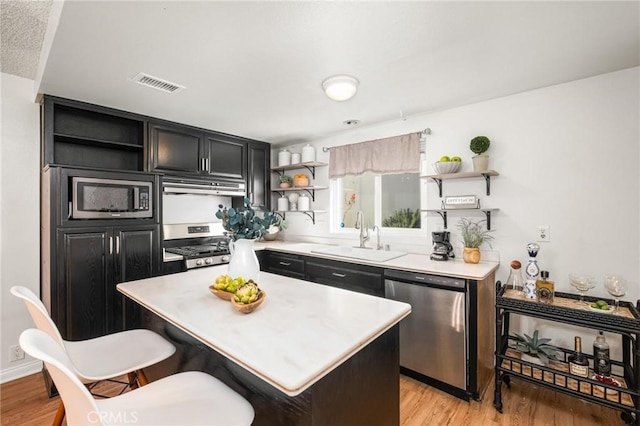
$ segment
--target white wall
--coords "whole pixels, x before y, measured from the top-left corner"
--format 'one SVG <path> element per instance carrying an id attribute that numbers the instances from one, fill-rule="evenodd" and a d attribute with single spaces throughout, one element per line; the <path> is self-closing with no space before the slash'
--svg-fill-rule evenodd
<path id="1" fill-rule="evenodd" d="M 21 284 L 39 294 L 39 143 L 39 107 L 34 101 L 34 81 L 3 73 L 0 76 L 0 206 L 0 316 L 1 322 L 0 349 L 0 383 L 41 370 L 41 364 L 28 356 L 22 361 L 9 363 L 9 346 L 17 344 L 20 333 L 33 325 L 24 305 L 9 293 L 10 286 Z"/>
<path id="2" fill-rule="evenodd" d="M 328 161 L 328 155 L 321 148 L 386 137 L 430 128 L 433 134 L 427 138 L 427 163 L 435 162 L 443 155 L 458 155 L 463 158 L 463 171 L 472 170 L 469 142 L 476 135 L 486 135 L 491 139 L 490 168 L 499 172 L 500 176 L 492 180 L 490 197 L 485 196 L 483 180 L 444 181 L 444 195 L 475 194 L 481 198 L 482 206 L 500 208 L 491 221 L 496 241 L 492 244 L 502 260 L 496 279 L 507 280 L 510 260 L 517 259 L 527 264 L 526 244 L 536 240 L 537 225 L 550 225 L 551 241 L 540 244 L 539 265 L 550 272 L 558 291 L 573 292 L 566 277 L 572 272 L 596 275 L 599 285 L 590 293 L 608 297 L 601 280 L 605 273 L 620 273 L 629 280 L 627 300 L 637 300 L 640 296 L 640 191 L 639 68 L 634 68 L 453 109 L 412 117 L 405 120 L 355 130 L 348 134 L 315 141 L 318 161 Z M 290 214 L 286 216 L 290 225 L 285 234 L 285 239 L 331 242 L 327 214 L 314 227 L 305 216 Z M 393 249 L 404 249 L 415 252 L 430 252 L 431 239 L 427 236 L 420 242 L 389 239 Z M 436 184 L 425 181 L 428 190 L 427 205 L 431 208 L 440 208 Z M 449 225 L 455 247 L 461 249 L 455 225 L 457 218 L 451 217 Z M 329 196 L 326 190 L 318 198 L 314 208 L 328 208 Z M 429 231 L 438 230 L 442 223 L 438 216 L 428 216 Z M 573 330 L 569 330 L 559 343 L 571 346 Z M 317 185 L 328 184 L 324 169 L 318 172 Z M 594 336 L 590 332 L 583 335 L 584 347 L 588 349 Z M 522 324 L 525 330 L 533 325 Z"/>

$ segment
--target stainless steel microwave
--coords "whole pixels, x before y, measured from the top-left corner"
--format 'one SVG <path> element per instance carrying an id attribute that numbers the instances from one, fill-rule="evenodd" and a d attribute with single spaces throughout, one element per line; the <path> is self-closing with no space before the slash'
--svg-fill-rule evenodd
<path id="1" fill-rule="evenodd" d="M 72 177 L 72 206 L 71 219 L 107 219 L 130 218 L 151 218 L 153 214 L 153 183 L 149 181 L 138 181 L 81 177 Z"/>

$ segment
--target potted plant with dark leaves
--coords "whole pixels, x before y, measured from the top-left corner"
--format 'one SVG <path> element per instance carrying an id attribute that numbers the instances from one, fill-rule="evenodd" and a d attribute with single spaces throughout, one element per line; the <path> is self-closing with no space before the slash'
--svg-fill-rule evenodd
<path id="1" fill-rule="evenodd" d="M 470 140 L 470 150 L 477 155 L 472 157 L 474 171 L 479 172 L 486 171 L 488 168 L 489 155 L 484 154 L 489 148 L 490 144 L 490 140 L 485 136 L 477 136 Z"/>
<path id="2" fill-rule="evenodd" d="M 491 247 L 490 241 L 495 238 L 490 234 L 491 230 L 484 229 L 483 224 L 486 220 L 475 222 L 467 218 L 461 218 L 456 226 L 461 230 L 461 235 L 463 246 L 463 260 L 467 263 L 478 264 L 481 258 L 479 247 L 483 245 L 485 242 Z"/>
<path id="3" fill-rule="evenodd" d="M 281 223 L 281 217 L 266 209 L 256 212 L 251 206 L 250 200 L 245 197 L 242 208 L 227 208 L 221 204 L 215 216 L 222 220 L 222 224 L 231 240 L 229 244 L 231 257 L 227 274 L 234 278 L 239 277 L 257 280 L 260 269 L 259 263 L 254 250 L 255 241 L 268 233 L 269 226 Z"/>
<path id="4" fill-rule="evenodd" d="M 524 361 L 540 365 L 548 366 L 550 360 L 557 360 L 556 355 L 558 351 L 558 348 L 550 344 L 551 339 L 547 338 L 539 338 L 539 332 L 536 328 L 532 337 L 526 334 L 522 335 L 514 332 L 513 340 L 515 343 L 515 349 L 521 353 L 521 359 Z"/>

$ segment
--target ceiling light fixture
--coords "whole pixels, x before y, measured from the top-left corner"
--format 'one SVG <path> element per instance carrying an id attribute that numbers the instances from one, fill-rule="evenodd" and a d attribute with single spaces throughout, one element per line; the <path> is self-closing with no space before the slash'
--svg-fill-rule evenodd
<path id="1" fill-rule="evenodd" d="M 355 95 L 358 89 L 359 81 L 355 78 L 348 75 L 336 75 L 327 78 L 323 81 L 322 86 L 327 96 L 331 99 L 337 101 L 346 101 Z"/>

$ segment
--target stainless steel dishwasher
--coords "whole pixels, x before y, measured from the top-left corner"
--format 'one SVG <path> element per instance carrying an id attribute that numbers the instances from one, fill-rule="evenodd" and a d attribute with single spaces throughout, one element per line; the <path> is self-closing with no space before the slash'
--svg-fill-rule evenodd
<path id="1" fill-rule="evenodd" d="M 464 399 L 468 399 L 468 352 L 467 329 L 468 319 L 466 281 L 462 279 L 392 270 L 385 270 L 385 297 L 391 299 L 408 303 L 412 306 L 412 313 L 400 323 L 400 366 L 403 373 L 440 388 Z"/>

